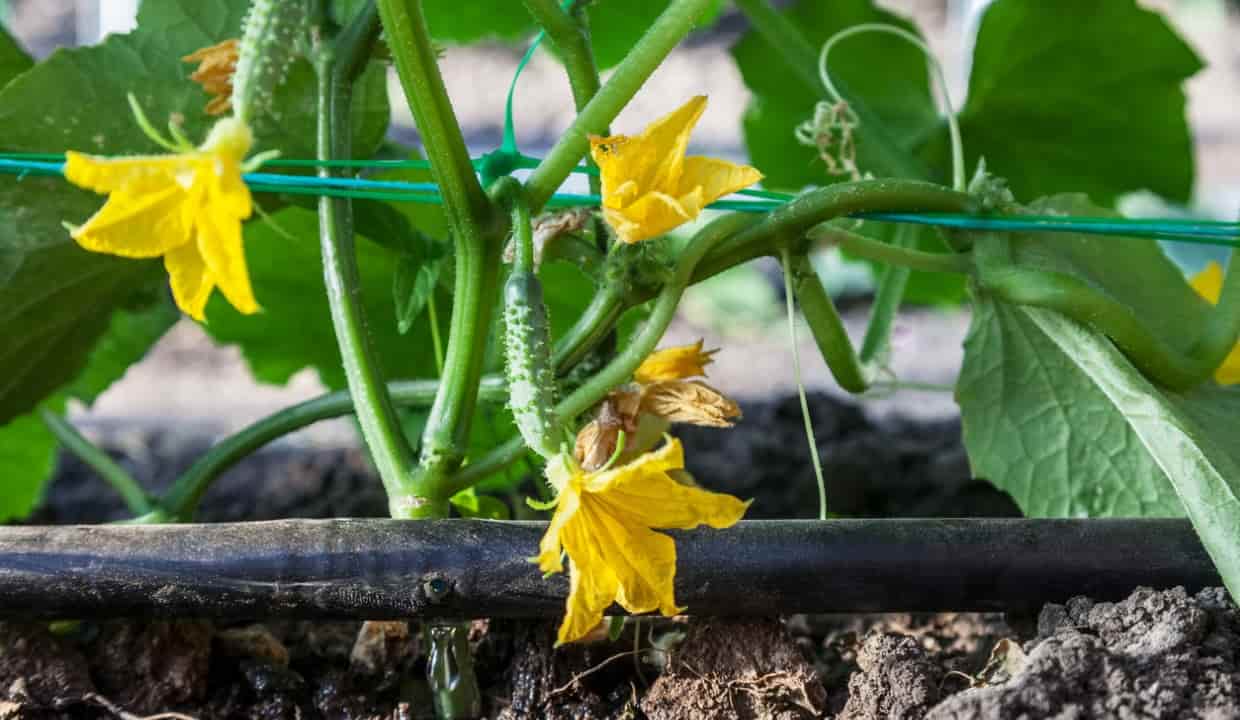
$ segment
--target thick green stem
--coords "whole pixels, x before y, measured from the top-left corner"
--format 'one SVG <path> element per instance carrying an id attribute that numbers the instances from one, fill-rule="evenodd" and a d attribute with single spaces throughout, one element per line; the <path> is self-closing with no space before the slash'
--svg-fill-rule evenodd
<path id="1" fill-rule="evenodd" d="M 437 64 L 436 56 L 419 0 L 378 0 L 383 25 L 404 92 L 422 138 L 434 180 L 438 185 L 456 246 L 454 299 L 441 389 L 428 417 L 422 440 L 420 464 L 413 483 L 424 504 L 410 509 L 412 515 L 429 517 L 446 515 L 448 496 L 443 487 L 444 478 L 458 467 L 465 454 L 485 358 L 485 352 L 498 291 L 500 241 L 506 227 L 479 184 Z"/>
<path id="2" fill-rule="evenodd" d="M 537 212 L 564 181 L 589 149 L 589 135 L 602 133 L 670 52 L 692 29 L 697 20 L 709 6 L 713 0 L 673 0 L 617 67 L 611 76 L 592 98 L 534 171 L 526 182 L 531 210 Z"/>
<path id="3" fill-rule="evenodd" d="M 385 487 L 393 516 L 404 516 L 418 502 L 412 481 L 414 466 L 413 453 L 395 413 L 370 341 L 367 323 L 359 293 L 360 281 L 353 233 L 351 200 L 344 198 L 322 197 L 319 202 L 320 234 L 324 276 L 333 322 L 348 385 L 356 406 L 360 429 Z M 363 10 L 332 47 L 321 48 L 316 64 L 319 85 L 317 159 L 325 161 L 350 157 L 350 107 L 352 78 L 364 67 L 379 30 L 377 15 L 372 4 Z M 330 177 L 333 171 L 329 166 L 319 169 L 320 177 Z"/>
<path id="4" fill-rule="evenodd" d="M 354 401 L 348 391 L 336 391 L 303 402 L 261 419 L 219 442 L 199 458 L 178 478 L 158 505 L 165 515 L 179 521 L 191 521 L 198 503 L 212 481 L 242 460 L 270 442 L 320 421 L 354 414 Z M 394 403 L 401 407 L 430 407 L 438 390 L 439 382 L 434 380 L 394 381 L 388 384 L 388 391 Z M 492 402 L 504 402 L 508 395 L 503 379 L 498 377 L 484 377 L 480 387 L 480 397 Z"/>
<path id="5" fill-rule="evenodd" d="M 818 52 L 793 23 L 766 0 L 735 0 L 738 8 L 749 20 L 755 32 L 763 38 L 805 90 L 814 97 L 826 97 L 826 90 L 818 75 Z M 849 89 L 839 78 L 835 78 L 835 84 L 857 118 L 873 163 L 866 169 L 883 176 L 928 180 L 932 177 L 928 168 L 918 159 L 902 149 L 887 129 L 885 124 L 863 100 Z"/>
<path id="6" fill-rule="evenodd" d="M 869 389 L 873 373 L 858 357 L 835 305 L 805 254 L 799 254 L 793 259 L 791 282 L 793 294 L 799 305 L 821 354 L 839 385 L 851 393 L 862 393 Z"/>
<path id="7" fill-rule="evenodd" d="M 868 211 L 894 211 L 902 207 L 911 212 L 971 212 L 975 204 L 970 196 L 941 186 L 915 180 L 884 179 L 832 184 L 806 193 L 772 211 L 749 228 L 717 246 L 695 269 L 693 281 L 699 282 L 738 264 L 771 253 L 773 239 L 783 237 L 800 238 L 812 227 L 833 218 Z"/>
<path id="8" fill-rule="evenodd" d="M 135 516 L 147 515 L 152 509 L 152 505 L 149 497 L 133 476 L 99 448 L 78 432 L 74 426 L 61 416 L 47 409 L 40 409 L 39 414 L 45 425 L 65 448 L 98 474 L 121 496 L 130 512 Z"/>

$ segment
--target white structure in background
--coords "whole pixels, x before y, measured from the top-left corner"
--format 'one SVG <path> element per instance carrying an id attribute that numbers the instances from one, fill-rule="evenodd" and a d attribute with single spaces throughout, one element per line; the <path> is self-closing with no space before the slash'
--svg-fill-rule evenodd
<path id="1" fill-rule="evenodd" d="M 959 44 L 960 60 L 956 68 L 956 77 L 951 79 L 967 92 L 968 80 L 971 68 L 971 61 L 982 16 L 994 0 L 951 0 L 949 26 L 956 28 Z M 957 109 L 963 107 L 963 92 L 962 99 Z"/>
<path id="2" fill-rule="evenodd" d="M 136 27 L 136 18 L 139 0 L 76 0 L 77 40 L 78 44 L 94 44 L 108 34 L 117 34 L 129 32 Z"/>

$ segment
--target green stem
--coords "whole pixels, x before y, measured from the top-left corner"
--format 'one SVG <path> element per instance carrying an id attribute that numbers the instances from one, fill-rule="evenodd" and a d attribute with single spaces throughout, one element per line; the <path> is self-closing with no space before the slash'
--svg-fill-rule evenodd
<path id="1" fill-rule="evenodd" d="M 445 357 L 439 325 L 439 320 L 435 291 L 433 287 L 427 298 L 427 305 L 428 321 L 430 325 L 430 331 L 435 359 L 437 376 L 442 378 L 444 371 Z"/>
<path id="2" fill-rule="evenodd" d="M 793 22 L 785 15 L 777 10 L 766 0 L 735 0 L 736 5 L 749 20 L 757 34 L 763 38 L 808 93 L 813 97 L 824 97 L 827 92 L 818 75 L 818 53 Z M 871 170 L 881 175 L 913 179 L 928 179 L 932 177 L 931 172 L 919 159 L 902 149 L 881 118 L 855 93 L 850 92 L 846 84 L 837 78 L 835 84 L 840 94 L 846 98 L 862 129 L 872 162 Z"/>
<path id="3" fill-rule="evenodd" d="M 645 327 L 612 362 L 557 406 L 557 414 L 561 421 L 571 420 L 597 403 L 613 388 L 628 380 L 634 370 L 654 348 L 669 323 L 685 286 L 699 282 L 738 264 L 772 252 L 778 242 L 803 236 L 808 228 L 836 217 L 864 211 L 922 211 L 963 212 L 971 209 L 972 202 L 968 195 L 928 183 L 890 179 L 837 184 L 810 192 L 762 218 L 742 213 L 726 214 L 703 228 L 679 257 L 674 276 L 657 295 L 634 290 L 626 299 L 629 306 L 640 304 L 654 296 L 657 300 Z M 522 456 L 524 445 L 519 435 L 461 469 L 452 479 L 450 489 L 459 491 L 504 468 Z"/>
<path id="4" fill-rule="evenodd" d="M 378 0 L 383 25 L 400 80 L 422 138 L 456 243 L 454 297 L 442 385 L 428 416 L 414 487 L 423 502 L 410 513 L 423 517 L 446 516 L 448 494 L 443 487 L 445 477 L 459 466 L 465 456 L 499 283 L 500 244 L 507 222 L 493 211 L 492 204 L 479 184 L 437 64 L 436 57 L 419 0 Z"/>
<path id="5" fill-rule="evenodd" d="M 355 412 L 354 403 L 349 391 L 336 391 L 303 402 L 261 419 L 219 442 L 199 458 L 178 478 L 158 505 L 165 515 L 180 521 L 191 521 L 198 503 L 212 481 L 242 460 L 270 442 L 320 421 L 345 416 Z M 394 403 L 402 407 L 428 407 L 433 401 L 440 383 L 434 380 L 395 381 L 388 384 L 388 391 Z M 508 396 L 502 377 L 485 377 L 480 388 L 480 396 L 492 402 L 503 402 Z"/>
<path id="6" fill-rule="evenodd" d="M 714 0 L 673 0 L 629 52 L 607 81 L 579 113 L 574 121 L 526 181 L 531 211 L 538 212 L 589 150 L 589 135 L 602 133 L 670 52 L 692 29 L 696 21 Z"/>
<path id="7" fill-rule="evenodd" d="M 878 282 L 869 323 L 860 348 L 860 360 L 866 364 L 874 363 L 885 364 L 890 346 L 890 338 L 899 309 L 902 303 L 911 271 L 907 266 L 887 265 L 882 270 Z M 894 242 L 889 248 L 906 252 L 915 252 L 912 248 L 917 239 L 917 229 L 911 226 L 898 226 L 895 232 Z"/>
<path id="8" fill-rule="evenodd" d="M 792 255 L 786 247 L 781 250 L 781 261 L 784 277 L 786 311 L 789 330 L 794 373 L 806 436 L 816 480 L 819 497 L 819 520 L 826 520 L 828 516 L 828 509 L 824 474 L 822 468 L 803 378 L 797 333 L 794 300 Z M 798 257 L 808 266 L 808 258 L 803 254 Z M 813 273 L 812 266 L 808 272 Z"/>
<path id="9" fill-rule="evenodd" d="M 1202 358 L 1183 354 L 1168 346 L 1151 333 L 1131 308 L 1099 292 L 1087 283 L 1068 274 L 1028 269 L 1010 268 L 986 273 L 979 278 L 980 288 L 1008 302 L 1055 310 L 1108 336 L 1133 364 L 1149 379 L 1173 391 L 1185 391 L 1207 379 L 1221 362 L 1222 358 Z"/>
<path id="10" fill-rule="evenodd" d="M 586 357 L 590 351 L 603 342 L 612 331 L 626 308 L 624 287 L 622 283 L 605 281 L 573 326 L 564 334 L 556 345 L 552 360 L 557 376 L 563 376 Z"/>
<path id="11" fill-rule="evenodd" d="M 851 393 L 862 393 L 868 389 L 873 378 L 873 372 L 858 357 L 835 305 L 806 256 L 800 253 L 792 264 L 790 282 L 792 296 L 796 298 L 821 354 L 839 385 Z"/>
<path id="12" fill-rule="evenodd" d="M 836 246 L 853 256 L 872 261 L 926 272 L 967 274 L 973 265 L 968 253 L 940 253 L 920 251 L 909 247 L 898 239 L 895 243 L 886 243 L 828 224 L 823 224 L 811 230 L 808 235 L 812 240 L 822 242 L 830 246 Z"/>
<path id="13" fill-rule="evenodd" d="M 386 490 L 393 516 L 405 515 L 418 503 L 412 482 L 414 466 L 413 454 L 388 396 L 384 378 L 374 355 L 359 292 L 360 283 L 352 221 L 352 209 L 350 199 L 322 197 L 319 202 L 320 234 L 324 276 L 334 329 L 339 344 L 346 379 L 356 405 L 359 426 Z M 318 118 L 317 159 L 350 158 L 350 105 L 352 80 L 365 64 L 379 31 L 378 18 L 373 5 L 366 6 L 331 48 L 322 49 L 315 65 L 318 72 Z M 320 177 L 331 177 L 332 169 L 327 166 L 319 169 Z"/>
<path id="14" fill-rule="evenodd" d="M 600 86 L 599 77 L 588 35 L 583 27 L 554 0 L 523 0 L 527 9 L 546 34 L 547 38 L 556 49 L 564 65 L 577 109 L 582 109 L 598 91 Z"/>
<path id="15" fill-rule="evenodd" d="M 135 516 L 142 516 L 152 511 L 151 500 L 134 477 L 104 452 L 79 433 L 74 426 L 61 416 L 45 408 L 41 408 L 38 413 L 44 424 L 64 447 L 107 482 L 122 498 L 130 512 Z"/>
<path id="16" fill-rule="evenodd" d="M 775 238 L 800 238 L 812 227 L 833 218 L 865 211 L 896 211 L 901 207 L 910 212 L 971 212 L 975 204 L 970 196 L 941 186 L 916 180 L 882 179 L 832 184 L 803 194 L 767 214 L 749 228 L 717 246 L 700 264 L 695 271 L 693 281 L 699 282 L 738 264 L 770 253 Z"/>

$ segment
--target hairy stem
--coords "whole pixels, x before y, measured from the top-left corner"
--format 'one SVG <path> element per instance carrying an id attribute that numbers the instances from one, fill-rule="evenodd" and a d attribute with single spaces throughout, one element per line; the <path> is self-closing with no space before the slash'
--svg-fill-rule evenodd
<path id="1" fill-rule="evenodd" d="M 413 482 L 414 461 L 412 449 L 403 433 L 372 348 L 364 310 L 359 295 L 360 282 L 353 231 L 351 199 L 322 197 L 319 202 L 320 234 L 324 276 L 334 329 L 340 348 L 346 379 L 354 401 L 361 431 L 386 490 L 393 516 L 403 515 L 411 504 L 416 504 Z M 332 47 L 322 48 L 316 61 L 319 83 L 317 159 L 325 161 L 350 157 L 350 105 L 352 80 L 365 64 L 379 31 L 378 17 L 372 4 L 363 9 Z M 331 167 L 320 167 L 319 177 L 332 177 Z"/>
<path id="2" fill-rule="evenodd" d="M 496 213 L 477 180 L 439 69 L 419 0 L 378 0 L 384 27 L 400 80 L 422 138 L 456 243 L 454 299 L 442 383 L 423 433 L 420 463 L 413 484 L 422 502 L 408 510 L 412 516 L 441 516 L 447 512 L 444 478 L 459 466 L 466 451 L 498 288 L 500 243 L 506 224 Z"/>
<path id="3" fill-rule="evenodd" d="M 602 133 L 675 46 L 692 30 L 694 24 L 713 0 L 673 0 L 618 66 L 608 80 L 579 113 L 577 117 L 526 181 L 531 211 L 536 212 L 541 209 L 589 149 L 589 135 Z"/>
<path id="4" fill-rule="evenodd" d="M 191 521 L 199 501 L 212 481 L 266 444 L 320 421 L 345 416 L 355 412 L 354 403 L 349 391 L 336 391 L 296 404 L 255 422 L 216 444 L 193 463 L 175 482 L 159 505 L 166 515 L 179 521 Z M 387 385 L 393 403 L 402 407 L 430 407 L 438 390 L 439 382 L 434 380 L 394 381 Z M 503 402 L 508 396 L 502 377 L 485 377 L 480 385 L 480 397 L 492 402 Z"/>
<path id="5" fill-rule="evenodd" d="M 811 240 L 838 247 L 854 256 L 889 265 L 893 265 L 926 272 L 967 274 L 972 266 L 968 253 L 940 253 L 920 251 L 909 247 L 900 242 L 888 243 L 861 235 L 831 224 L 824 224 L 812 229 L 809 233 Z"/>
<path id="6" fill-rule="evenodd" d="M 133 476 L 99 448 L 79 433 L 73 425 L 61 416 L 42 407 L 39 411 L 40 418 L 65 449 L 70 452 L 99 475 L 120 495 L 129 511 L 135 516 L 145 515 L 153 510 L 149 497 Z"/>
<path id="7" fill-rule="evenodd" d="M 554 350 L 552 363 L 558 376 L 565 375 L 584 358 L 610 334 L 626 308 L 624 287 L 622 283 L 605 281 L 573 326 L 564 334 Z"/>

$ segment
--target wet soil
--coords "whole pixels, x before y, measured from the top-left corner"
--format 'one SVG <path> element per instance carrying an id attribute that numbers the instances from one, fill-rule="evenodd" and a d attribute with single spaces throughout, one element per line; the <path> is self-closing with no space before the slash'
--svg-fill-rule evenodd
<path id="1" fill-rule="evenodd" d="M 1038 618 L 972 614 L 805 615 L 761 619 L 693 618 L 628 620 L 619 636 L 555 650 L 553 622 L 475 621 L 469 633 L 487 718 L 672 720 L 846 718 L 850 720 L 1002 718 L 1240 718 L 1240 613 L 1220 588 L 1189 596 L 1182 590 L 1138 589 L 1122 603 L 1096 603 L 1086 598 L 1044 608 Z M 142 620 L 45 624 L 0 623 L 0 718 L 429 718 L 432 713 L 419 627 L 402 623 L 310 622 L 210 623 L 187 619 L 176 622 Z M 969 477 L 956 423 L 871 422 L 858 409 L 823 395 L 812 398 L 819 444 L 828 465 L 832 510 L 854 516 L 1012 515 L 1016 508 L 1006 496 Z M 385 500 L 363 458 L 354 451 L 268 450 L 222 478 L 207 496 L 202 518 L 214 521 L 298 517 L 383 515 Z M 756 517 L 804 517 L 818 505 L 812 474 L 802 457 L 799 410 L 795 398 L 745 406 L 746 422 L 727 434 L 702 430 L 682 432 L 693 473 L 713 487 L 753 497 Z M 206 442 L 147 432 L 104 440 L 151 488 L 166 484 Z M 123 511 L 80 466 L 67 458 L 38 522 L 92 522 L 123 517 Z"/>

